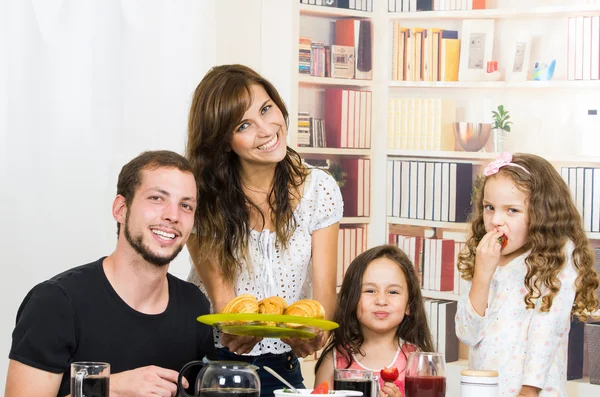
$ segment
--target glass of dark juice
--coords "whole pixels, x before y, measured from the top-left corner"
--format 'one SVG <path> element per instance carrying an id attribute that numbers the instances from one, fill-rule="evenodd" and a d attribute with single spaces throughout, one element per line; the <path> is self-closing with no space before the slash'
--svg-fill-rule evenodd
<path id="1" fill-rule="evenodd" d="M 362 393 L 363 397 L 377 396 L 376 389 L 378 385 L 372 371 L 367 370 L 347 369 L 334 369 L 334 390 L 339 391 L 337 390 L 353 391 Z"/>
<path id="2" fill-rule="evenodd" d="M 109 397 L 110 364 L 101 362 L 75 362 L 71 364 L 71 375 L 70 384 L 72 397 Z"/>
<path id="3" fill-rule="evenodd" d="M 408 359 L 405 377 L 405 397 L 445 397 L 446 390 L 445 359 L 443 353 L 411 352 Z"/>

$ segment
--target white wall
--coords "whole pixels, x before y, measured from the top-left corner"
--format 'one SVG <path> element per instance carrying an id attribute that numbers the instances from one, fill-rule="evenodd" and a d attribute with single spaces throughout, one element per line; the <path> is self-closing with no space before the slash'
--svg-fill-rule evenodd
<path id="1" fill-rule="evenodd" d="M 0 277 L 0 393 L 3 393 L 12 331 L 18 306 L 29 289 L 34 285 L 68 268 L 92 261 L 111 252 L 115 245 L 116 229 L 110 213 L 118 172 L 125 162 L 146 149 L 169 149 L 182 152 L 185 142 L 187 115 L 192 92 L 209 67 L 215 63 L 214 5 L 213 1 L 77 0 L 2 0 L 0 4 L 0 205 L 3 223 L 0 239 L 3 273 Z M 170 269 L 174 273 L 185 278 L 189 267 L 187 253 L 183 252 Z"/>

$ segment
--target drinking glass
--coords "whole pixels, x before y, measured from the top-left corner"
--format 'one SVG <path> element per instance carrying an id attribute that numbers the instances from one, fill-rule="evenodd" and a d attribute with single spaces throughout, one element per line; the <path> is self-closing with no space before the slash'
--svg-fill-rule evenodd
<path id="1" fill-rule="evenodd" d="M 334 369 L 334 390 L 341 390 L 361 392 L 364 397 L 376 397 L 378 393 L 378 382 L 372 371 L 367 370 L 349 369 Z"/>
<path id="2" fill-rule="evenodd" d="M 70 382 L 71 388 L 71 397 L 109 397 L 110 364 L 102 362 L 75 362 L 71 364 L 71 378 Z"/>
<path id="3" fill-rule="evenodd" d="M 409 355 L 405 376 L 405 397 L 445 397 L 446 387 L 445 364 L 445 359 L 443 353 L 413 352 Z"/>

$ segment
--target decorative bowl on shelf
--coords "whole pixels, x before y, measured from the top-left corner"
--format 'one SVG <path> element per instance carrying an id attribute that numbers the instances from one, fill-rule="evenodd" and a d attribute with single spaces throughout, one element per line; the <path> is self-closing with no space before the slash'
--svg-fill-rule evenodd
<path id="1" fill-rule="evenodd" d="M 455 136 L 456 140 L 465 151 L 474 152 L 481 150 L 485 145 L 490 137 L 491 129 L 491 123 L 461 122 L 453 122 Z"/>

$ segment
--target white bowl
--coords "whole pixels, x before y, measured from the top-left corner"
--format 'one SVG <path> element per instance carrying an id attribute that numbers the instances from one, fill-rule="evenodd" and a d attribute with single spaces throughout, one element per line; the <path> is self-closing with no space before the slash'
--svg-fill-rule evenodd
<path id="1" fill-rule="evenodd" d="M 360 397 L 364 394 L 362 392 L 354 391 L 347 391 L 343 390 L 341 391 L 337 391 L 331 390 L 329 394 L 310 394 L 314 389 L 296 389 L 300 392 L 298 394 L 291 392 L 288 388 L 284 393 L 284 389 L 279 389 L 274 391 L 275 397 L 290 397 L 302 395 L 303 396 L 324 397 L 331 396 Z"/>

